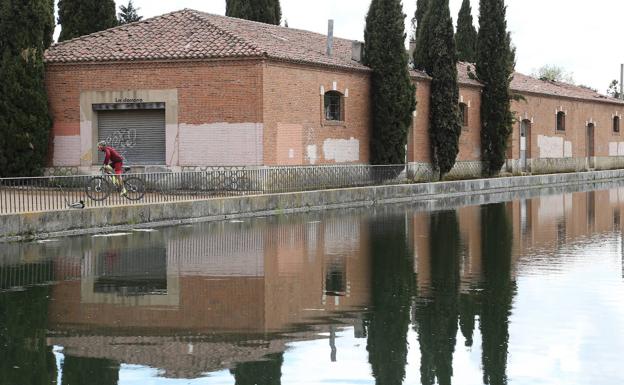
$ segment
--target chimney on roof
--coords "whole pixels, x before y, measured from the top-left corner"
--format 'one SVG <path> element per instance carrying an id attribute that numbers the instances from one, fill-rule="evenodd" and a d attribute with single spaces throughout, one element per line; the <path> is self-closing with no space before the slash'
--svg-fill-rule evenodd
<path id="1" fill-rule="evenodd" d="M 412 39 L 410 39 L 409 44 L 409 49 L 408 51 L 409 59 L 412 60 L 416 47 L 416 40 Z"/>
<path id="2" fill-rule="evenodd" d="M 328 19 L 328 25 L 327 46 L 327 55 L 332 57 L 333 53 L 333 30 L 334 22 L 332 19 Z"/>
<path id="3" fill-rule="evenodd" d="M 362 61 L 364 50 L 364 45 L 362 42 L 358 41 L 352 41 L 352 60 L 356 61 L 361 63 Z"/>
<path id="4" fill-rule="evenodd" d="M 624 83 L 624 64 L 620 64 L 620 99 L 624 100 L 624 84 L 621 83 Z"/>

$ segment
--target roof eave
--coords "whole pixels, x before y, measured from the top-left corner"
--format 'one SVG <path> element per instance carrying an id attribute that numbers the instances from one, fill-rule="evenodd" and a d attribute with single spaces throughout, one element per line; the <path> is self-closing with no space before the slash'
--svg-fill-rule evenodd
<path id="1" fill-rule="evenodd" d="M 588 98 L 560 95 L 549 93 L 533 91 L 523 90 L 511 87 L 511 91 L 521 94 L 526 94 L 534 96 L 543 97 L 555 98 L 583 102 L 593 102 L 613 105 L 624 106 L 624 101 L 618 101 L 618 99 L 611 99 L 593 98 L 595 99 Z"/>

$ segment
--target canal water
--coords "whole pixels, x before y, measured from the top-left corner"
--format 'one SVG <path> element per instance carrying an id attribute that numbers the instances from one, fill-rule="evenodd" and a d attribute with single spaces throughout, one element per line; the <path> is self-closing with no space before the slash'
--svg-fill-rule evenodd
<path id="1" fill-rule="evenodd" d="M 622 219 L 624 188 L 618 187 L 608 190 L 566 193 L 478 206 L 462 206 L 460 202 L 430 205 L 436 210 L 404 205 L 258 218 L 16 244 L 0 244 L 0 384 L 125 384 L 612 384 L 624 384 L 621 362 L 624 349 L 624 281 Z"/>

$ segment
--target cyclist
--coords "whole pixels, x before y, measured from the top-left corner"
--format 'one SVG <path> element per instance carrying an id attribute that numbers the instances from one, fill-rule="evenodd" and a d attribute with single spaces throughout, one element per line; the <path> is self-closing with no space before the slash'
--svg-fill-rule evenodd
<path id="1" fill-rule="evenodd" d="M 123 162 L 124 158 L 112 147 L 107 145 L 106 141 L 101 141 L 97 143 L 98 150 L 105 153 L 105 157 L 103 165 L 106 172 L 110 174 L 114 171 L 116 177 L 113 177 L 113 182 L 118 185 L 122 187 L 121 196 L 127 196 L 127 191 L 123 183 L 121 175 L 123 171 Z"/>

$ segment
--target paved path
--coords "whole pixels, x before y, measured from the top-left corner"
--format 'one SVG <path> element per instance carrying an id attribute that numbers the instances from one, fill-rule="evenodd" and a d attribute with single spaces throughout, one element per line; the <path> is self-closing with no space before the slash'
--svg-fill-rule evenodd
<path id="1" fill-rule="evenodd" d="M 0 188 L 0 215 L 72 209 L 69 204 L 83 201 L 86 207 L 106 207 L 130 205 L 135 204 L 159 203 L 196 200 L 238 195 L 246 195 L 245 193 L 227 192 L 222 193 L 208 192 L 190 192 L 178 191 L 166 194 L 156 192 L 148 193 L 140 200 L 134 201 L 121 197 L 119 193 L 113 192 L 105 201 L 95 201 L 89 198 L 83 189 L 69 189 L 49 188 L 39 188 L 26 190 L 17 188 Z"/>

